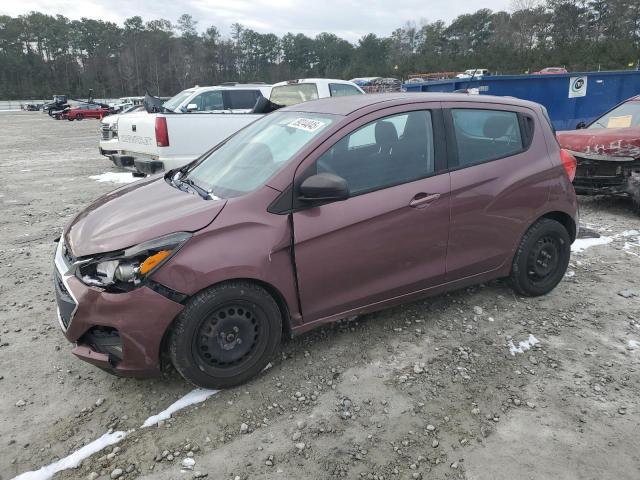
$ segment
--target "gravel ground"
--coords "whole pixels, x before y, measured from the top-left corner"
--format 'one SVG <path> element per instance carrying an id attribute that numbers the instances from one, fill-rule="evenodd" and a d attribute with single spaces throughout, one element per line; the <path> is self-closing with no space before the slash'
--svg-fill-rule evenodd
<path id="1" fill-rule="evenodd" d="M 321 479 L 342 477 L 352 479 L 638 479 L 640 475 L 640 377 L 640 233 L 640 221 L 625 200 L 581 199 L 581 222 L 605 243 L 573 254 L 568 276 L 550 295 L 535 299 L 518 298 L 502 281 L 483 285 L 329 326 L 285 343 L 271 367 L 249 384 L 219 393 L 151 428 L 137 429 L 147 417 L 156 414 L 193 389 L 170 370 L 162 378 L 143 380 L 116 378 L 74 358 L 56 320 L 51 270 L 54 241 L 69 218 L 92 200 L 117 186 L 113 183 L 100 183 L 88 177 L 117 170 L 97 153 L 98 121 L 57 122 L 40 113 L 0 113 L 0 206 L 0 480 L 46 465 L 72 452 L 110 430 L 133 430 L 125 440 L 84 460 L 79 468 L 58 473 L 55 479 L 187 479 L 203 477 L 218 479 Z M 526 351 L 527 339 L 539 341 Z M 522 352 L 509 352 L 525 342 Z"/>

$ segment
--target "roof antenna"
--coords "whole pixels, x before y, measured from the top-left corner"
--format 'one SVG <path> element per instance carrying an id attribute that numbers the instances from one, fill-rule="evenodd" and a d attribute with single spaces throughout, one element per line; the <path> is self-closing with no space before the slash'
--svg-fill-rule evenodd
<path id="1" fill-rule="evenodd" d="M 469 86 L 466 88 L 454 90 L 453 94 L 454 93 L 467 93 L 467 94 L 471 93 L 469 90 Z M 467 81 L 468 84 L 473 81 L 476 75 L 477 70 L 478 71 L 477 67 L 476 69 L 474 69 L 473 73 L 470 79 L 468 80 Z"/>

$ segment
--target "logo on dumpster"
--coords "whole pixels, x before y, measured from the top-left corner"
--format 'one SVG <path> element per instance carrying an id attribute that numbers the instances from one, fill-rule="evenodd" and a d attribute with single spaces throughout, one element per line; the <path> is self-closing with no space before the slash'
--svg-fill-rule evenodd
<path id="1" fill-rule="evenodd" d="M 569 88 L 568 97 L 571 98 L 582 97 L 586 96 L 587 90 L 587 80 L 588 80 L 586 76 L 579 77 L 571 77 L 569 83 Z"/>

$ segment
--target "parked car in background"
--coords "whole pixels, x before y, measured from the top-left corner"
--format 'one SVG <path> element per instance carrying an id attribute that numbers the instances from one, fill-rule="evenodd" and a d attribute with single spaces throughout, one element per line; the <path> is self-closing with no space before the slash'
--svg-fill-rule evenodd
<path id="1" fill-rule="evenodd" d="M 59 111 L 64 109 L 69 106 L 66 95 L 54 95 L 52 101 L 44 104 L 42 109 L 43 113 L 48 113 L 50 116 L 52 111 Z"/>
<path id="2" fill-rule="evenodd" d="M 640 212 L 640 96 L 635 96 L 618 105 L 588 125 L 580 123 L 577 130 L 558 132 L 557 136 L 561 146 L 571 152 L 577 158 L 577 170 L 574 185 L 577 193 L 588 195 L 618 195 L 631 196 L 636 209 Z"/>
<path id="3" fill-rule="evenodd" d="M 367 92 L 366 87 L 370 87 L 374 85 L 375 83 L 376 82 L 382 79 L 382 77 L 357 77 L 350 80 L 353 83 L 364 89 L 365 92 L 366 90 Z"/>
<path id="4" fill-rule="evenodd" d="M 532 72 L 532 74 L 537 75 L 559 74 L 565 74 L 569 72 L 563 67 L 547 67 L 540 70 L 541 71 Z"/>
<path id="5" fill-rule="evenodd" d="M 577 234 L 577 202 L 571 182 L 576 160 L 559 148 L 542 105 L 510 98 L 448 94 L 381 94 L 346 96 L 297 104 L 263 116 L 188 166 L 130 184 L 97 200 L 66 225 L 55 255 L 55 287 L 60 325 L 78 358 L 121 375 L 157 374 L 162 359 L 167 357 L 186 380 L 206 388 L 221 388 L 241 384 L 264 369 L 278 348 L 283 332 L 295 335 L 331 321 L 507 276 L 518 295 L 537 296 L 550 292 L 563 278 L 570 258 L 570 246 Z"/>
<path id="6" fill-rule="evenodd" d="M 247 125 L 262 117 L 264 113 L 252 113 L 259 98 L 269 99 L 274 105 L 287 106 L 316 99 L 365 93 L 362 89 L 351 82 L 334 79 L 296 79 L 272 85 L 226 85 L 185 90 L 166 102 L 161 113 L 137 112 L 118 118 L 119 153 L 111 156 L 112 161 L 119 166 L 131 169 L 137 173 L 150 174 L 183 166 L 197 158 L 212 147 Z"/>
<path id="7" fill-rule="evenodd" d="M 491 75 L 491 73 L 488 69 L 479 68 L 475 69 L 470 69 L 456 75 L 456 78 L 461 79 L 475 78 L 476 79 Z"/>
<path id="8" fill-rule="evenodd" d="M 121 114 L 122 115 L 135 112 L 145 112 L 145 109 L 143 105 L 132 105 L 125 109 L 119 113 L 108 115 L 102 119 L 100 128 L 101 136 L 99 144 L 99 150 L 100 154 L 109 157 L 110 155 L 117 154 L 119 150 L 118 127 L 118 120 Z"/>
<path id="9" fill-rule="evenodd" d="M 118 99 L 118 101 L 108 105 L 113 113 L 120 113 L 124 110 L 126 110 L 134 106 L 142 105 L 144 101 L 144 96 L 139 96 L 135 97 L 123 97 Z"/>
<path id="10" fill-rule="evenodd" d="M 80 121 L 86 118 L 90 118 L 101 119 L 110 114 L 110 109 L 100 105 L 87 103 L 88 104 L 81 104 L 72 106 L 61 114 L 61 118 L 71 121 L 76 120 Z"/>
<path id="11" fill-rule="evenodd" d="M 27 111 L 38 111 L 42 109 L 44 104 L 32 102 L 33 103 L 26 103 L 22 105 L 21 106 L 22 110 Z"/>

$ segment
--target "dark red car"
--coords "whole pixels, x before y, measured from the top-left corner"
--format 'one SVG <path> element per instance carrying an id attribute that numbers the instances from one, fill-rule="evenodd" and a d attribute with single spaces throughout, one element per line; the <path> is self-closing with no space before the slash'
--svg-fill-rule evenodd
<path id="1" fill-rule="evenodd" d="M 79 358 L 119 374 L 139 375 L 157 372 L 165 355 L 187 380 L 205 387 L 225 387 L 243 382 L 262 370 L 277 349 L 282 335 L 294 335 L 334 320 L 379 309 L 498 278 L 508 278 L 519 295 L 548 294 L 564 276 L 577 230 L 577 203 L 571 181 L 576 161 L 559 148 L 543 107 L 535 103 L 504 98 L 458 94 L 382 94 L 323 99 L 281 109 L 249 125 L 188 166 L 130 184 L 99 199 L 74 218 L 65 229 L 55 256 L 55 283 L 60 324 Z"/>
<path id="2" fill-rule="evenodd" d="M 75 106 L 62 113 L 62 118 L 71 121 L 76 120 L 80 121 L 86 118 L 90 118 L 101 119 L 110 113 L 109 109 L 96 104 L 85 104 L 81 105 Z"/>
<path id="3" fill-rule="evenodd" d="M 578 130 L 559 132 L 557 136 L 561 146 L 571 152 L 577 158 L 577 169 L 574 185 L 577 193 L 589 195 L 623 195 L 632 197 L 636 209 L 640 212 L 640 96 L 635 96 L 618 105 L 588 125 L 580 124 Z"/>

